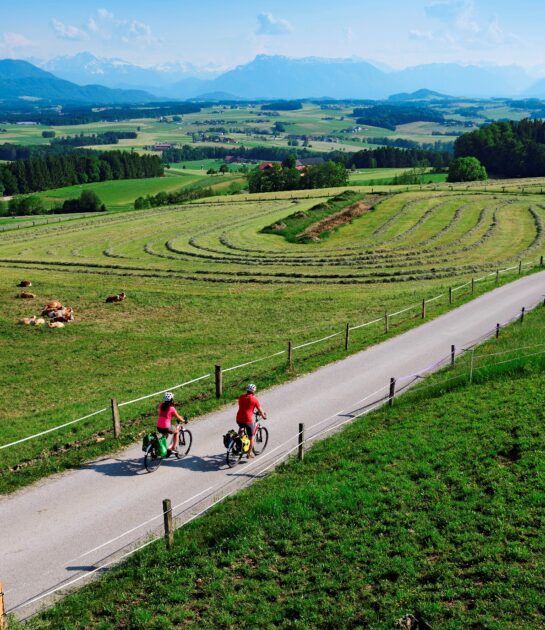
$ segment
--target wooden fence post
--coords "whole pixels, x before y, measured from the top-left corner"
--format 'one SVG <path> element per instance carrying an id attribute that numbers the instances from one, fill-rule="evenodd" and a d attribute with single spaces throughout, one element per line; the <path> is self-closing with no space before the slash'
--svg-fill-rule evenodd
<path id="1" fill-rule="evenodd" d="M 422 319 L 425 319 L 426 317 L 426 301 L 424 298 L 422 301 L 422 310 L 421 315 Z"/>
<path id="2" fill-rule="evenodd" d="M 452 305 L 453 301 L 453 296 L 452 287 L 449 287 L 449 304 Z"/>
<path id="3" fill-rule="evenodd" d="M 222 382 L 222 369 L 220 365 L 216 365 L 215 368 L 215 394 L 217 399 L 221 398 L 222 396 L 223 391 Z"/>
<path id="4" fill-rule="evenodd" d="M 475 282 L 474 278 L 472 278 L 471 283 L 471 292 L 473 295 L 475 287 Z"/>
<path id="5" fill-rule="evenodd" d="M 304 431 L 305 427 L 304 423 L 299 423 L 298 444 L 298 458 L 301 462 L 304 458 Z"/>
<path id="6" fill-rule="evenodd" d="M 350 323 L 348 323 L 346 324 L 345 335 L 345 351 L 348 351 L 349 347 L 350 335 Z"/>
<path id="7" fill-rule="evenodd" d="M 288 367 L 291 371 L 292 370 L 294 365 L 293 354 L 293 345 L 291 340 L 289 341 L 288 342 Z"/>
<path id="8" fill-rule="evenodd" d="M 543 267 L 544 260 L 544 256 L 542 254 L 540 257 L 540 267 Z"/>
<path id="9" fill-rule="evenodd" d="M 388 402 L 389 406 L 393 406 L 394 399 L 395 395 L 395 391 L 396 379 L 393 377 L 391 377 L 390 382 L 389 394 L 389 398 Z"/>
<path id="10" fill-rule="evenodd" d="M 497 269 L 496 273 L 496 277 L 495 281 L 497 285 L 499 282 L 499 269 Z"/>
<path id="11" fill-rule="evenodd" d="M 522 260 L 519 261 L 518 274 L 521 275 L 522 271 Z"/>
<path id="12" fill-rule="evenodd" d="M 520 323 L 523 323 L 525 314 L 525 307 L 522 307 L 521 312 Z"/>
<path id="13" fill-rule="evenodd" d="M 496 331 L 495 336 L 497 340 L 499 338 L 501 326 L 500 323 L 497 323 L 496 326 Z"/>
<path id="14" fill-rule="evenodd" d="M 173 548 L 174 544 L 174 534 L 171 501 L 170 499 L 163 499 L 163 507 L 164 525 L 166 545 L 169 550 Z"/>
<path id="15" fill-rule="evenodd" d="M 451 367 L 454 367 L 455 363 L 455 345 L 451 345 Z"/>
<path id="16" fill-rule="evenodd" d="M 112 398 L 111 401 L 112 417 L 114 437 L 117 440 L 120 436 L 121 430 L 121 426 L 119 409 L 118 404 L 116 398 Z"/>
<path id="17" fill-rule="evenodd" d="M 389 316 L 387 311 L 385 311 L 384 319 L 385 333 L 388 333 L 389 331 Z"/>
<path id="18" fill-rule="evenodd" d="M 3 584 L 4 583 L 0 582 L 0 630 L 7 630 L 6 619 L 5 607 L 4 596 L 4 591 Z"/>

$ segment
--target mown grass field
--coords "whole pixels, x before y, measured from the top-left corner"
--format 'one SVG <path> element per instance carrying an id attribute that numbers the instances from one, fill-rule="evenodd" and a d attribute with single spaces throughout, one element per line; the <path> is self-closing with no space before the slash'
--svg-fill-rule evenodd
<path id="1" fill-rule="evenodd" d="M 175 549 L 167 552 L 162 540 L 147 547 L 122 565 L 23 626 L 30 629 L 183 628 L 351 628 L 390 629 L 405 615 L 413 614 L 423 627 L 457 630 L 461 628 L 514 629 L 543 627 L 545 619 L 544 577 L 545 455 L 543 332 L 545 328 L 545 309 L 539 308 L 521 323 L 515 324 L 477 350 L 485 356 L 470 385 L 466 361 L 433 376 L 436 383 L 448 381 L 450 385 L 429 389 L 425 380 L 420 390 L 397 399 L 393 408 L 383 408 L 348 425 L 346 429 L 309 449 L 303 462 L 292 461 L 175 533 Z M 506 363 L 498 351 L 518 360 Z M 540 355 L 530 356 L 540 343 Z"/>
<path id="2" fill-rule="evenodd" d="M 214 365 L 231 366 L 284 349 L 290 338 L 296 345 L 344 329 L 346 323 L 364 323 L 414 303 L 415 309 L 390 321 L 390 335 L 420 323 L 420 300 L 447 292 L 448 287 L 523 261 L 535 265 L 544 251 L 543 208 L 541 195 L 425 189 L 405 192 L 388 187 L 373 209 L 331 233 L 326 241 L 293 245 L 277 234 L 261 234 L 264 227 L 339 193 L 339 189 L 272 195 L 221 197 L 179 207 L 113 214 L 0 234 L 1 299 L 0 342 L 11 351 L 2 353 L 0 379 L 0 445 L 107 407 L 112 396 L 123 402 L 210 373 Z M 41 476 L 132 441 L 147 427 L 156 401 L 148 400 L 123 409 L 124 438 L 116 444 L 110 437 L 108 412 L 44 437 L 3 451 L 0 467 L 0 491 L 10 491 Z M 233 399 L 247 379 L 257 380 L 263 388 L 345 355 L 337 338 L 297 352 L 295 373 L 286 373 L 284 356 L 226 375 L 224 401 Z M 54 298 L 74 308 L 76 321 L 60 331 L 17 325 L 18 318 L 39 313 L 41 304 Z M 211 379 L 179 391 L 179 400 L 190 417 L 216 407 Z M 381 323 L 353 332 L 351 352 L 385 339 Z M 17 300 L 17 281 L 32 279 L 36 301 Z M 449 308 L 446 297 L 428 306 L 429 318 Z M 119 304 L 104 304 L 105 296 L 124 290 L 128 300 Z M 494 287 L 493 278 L 476 285 L 475 295 Z M 468 288 L 456 294 L 457 304 L 472 297 Z M 501 276 L 501 283 L 516 277 L 515 272 Z"/>
<path id="3" fill-rule="evenodd" d="M 221 184 L 227 185 L 237 179 L 236 175 L 227 174 L 214 178 L 205 174 L 186 173 L 176 170 L 172 172 L 167 171 L 164 177 L 127 180 L 118 180 L 71 186 L 46 191 L 35 194 L 44 200 L 46 206 L 53 207 L 61 204 L 64 200 L 77 197 L 85 190 L 93 190 L 110 211 L 132 210 L 135 199 L 141 196 L 154 195 L 160 192 L 170 192 L 192 187 L 200 187 L 217 186 Z"/>

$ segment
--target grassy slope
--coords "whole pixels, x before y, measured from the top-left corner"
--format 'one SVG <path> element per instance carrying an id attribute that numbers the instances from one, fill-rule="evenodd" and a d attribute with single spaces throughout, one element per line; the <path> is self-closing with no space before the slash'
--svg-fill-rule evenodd
<path id="1" fill-rule="evenodd" d="M 128 210 L 133 208 L 134 201 L 138 196 L 154 195 L 160 192 L 170 192 L 189 187 L 200 186 L 210 186 L 218 184 L 218 178 L 213 178 L 204 174 L 185 174 L 178 172 L 171 174 L 167 171 L 166 177 L 128 180 L 121 180 L 102 182 L 65 187 L 36 194 L 50 206 L 54 206 L 66 199 L 78 197 L 82 191 L 90 189 L 94 190 L 109 210 Z M 222 182 L 232 181 L 236 178 L 231 175 L 222 176 Z"/>
<path id="2" fill-rule="evenodd" d="M 545 567 L 545 492 L 544 355 L 521 367 L 516 365 L 477 380 L 472 386 L 459 384 L 450 391 L 400 398 L 394 408 L 381 410 L 355 422 L 341 433 L 311 448 L 303 463 L 293 461 L 176 533 L 175 550 L 167 554 L 162 542 L 152 545 L 119 568 L 32 621 L 28 628 L 192 628 L 249 627 L 392 628 L 396 619 L 410 612 L 437 629 L 475 628 L 502 629 L 542 627 L 545 617 L 545 600 L 542 589 Z M 503 333 L 500 342 L 490 341 L 484 348 L 485 354 L 542 341 L 545 315 L 541 309 Z M 453 377 L 450 369 L 435 378 Z M 455 371 L 466 372 L 467 365 L 461 364 Z"/>
<path id="3" fill-rule="evenodd" d="M 320 257 L 320 252 L 358 245 L 367 240 L 388 242 L 413 226 L 403 239 L 411 248 L 433 235 L 440 236 L 432 245 L 445 244 L 448 254 L 447 263 L 489 261 L 519 252 L 532 240 L 532 223 L 525 210 L 526 201 L 506 209 L 494 238 L 473 250 L 454 253 L 448 244 L 473 227 L 482 204 L 497 200 L 472 195 L 468 209 L 444 236 L 438 230 L 452 220 L 455 209 L 467 201 L 454 196 L 446 203 L 444 197 L 413 197 L 411 193 L 383 201 L 380 212 L 369 213 L 333 234 L 327 243 L 296 246 L 272 235 L 261 235 L 258 231 L 275 217 L 283 218 L 295 208 L 290 200 L 243 205 L 226 203 L 111 216 L 105 221 L 74 221 L 64 230 L 25 230 L 2 248 L 2 254 L 20 260 L 23 268 L 3 268 L 0 286 L 2 340 L 13 350 L 3 355 L 0 377 L 0 443 L 7 443 L 107 406 L 111 395 L 125 401 L 207 373 L 218 362 L 227 367 L 286 348 L 288 338 L 299 344 L 344 329 L 346 322 L 361 323 L 441 293 L 454 283 L 461 284 L 467 275 L 439 279 L 381 282 L 365 285 L 305 283 L 282 284 L 282 275 L 275 284 L 225 284 L 183 280 L 176 276 L 115 276 L 116 270 L 70 267 L 49 270 L 25 269 L 24 260 L 32 259 L 143 267 L 154 274 L 171 269 L 235 273 L 239 271 L 274 272 L 352 273 L 352 267 L 292 267 L 287 263 L 263 266 L 210 262 L 206 259 L 161 259 L 142 252 L 148 242 L 158 251 L 168 252 L 164 245 L 167 238 L 187 249 L 189 237 L 202 229 L 204 216 L 212 232 L 197 236 L 203 247 L 223 248 L 217 238 L 225 233 L 232 241 L 285 253 L 299 247 Z M 0 491 L 10 491 L 51 472 L 74 465 L 134 440 L 148 426 L 153 400 L 122 409 L 124 429 L 122 441 L 116 444 L 107 433 L 110 423 L 108 413 L 42 438 L 4 451 L 0 468 Z M 225 400 L 233 400 L 245 379 L 257 380 L 262 387 L 288 379 L 284 356 L 225 375 Z M 34 313 L 47 299 L 58 299 L 76 309 L 76 323 L 61 331 L 16 326 L 17 318 Z M 341 336 L 296 353 L 296 370 L 301 373 L 344 355 Z M 216 407 L 211 380 L 180 391 L 179 400 L 191 417 Z M 381 323 L 352 332 L 351 352 L 385 339 Z M 15 299 L 15 283 L 30 274 L 38 305 Z M 418 308 L 390 321 L 392 335 L 420 323 Z M 127 302 L 113 306 L 104 304 L 104 296 L 123 290 L 129 295 Z M 448 296 L 427 306 L 429 318 L 448 309 Z M 425 211 L 441 200 L 442 204 L 426 222 L 418 223 Z M 409 210 L 393 224 L 388 222 L 407 201 Z M 471 298 L 468 288 L 456 294 L 456 305 Z M 476 285 L 477 294 L 493 287 L 493 279 Z M 303 199 L 297 207 L 302 210 L 316 204 L 316 199 Z M 107 258 L 103 253 L 107 246 L 124 258 Z M 55 357 L 55 378 L 44 364 Z M 13 398 L 29 400 L 25 407 L 12 405 Z M 372 234 L 381 223 L 385 229 L 377 236 Z M 514 279 L 508 273 L 500 281 Z"/>

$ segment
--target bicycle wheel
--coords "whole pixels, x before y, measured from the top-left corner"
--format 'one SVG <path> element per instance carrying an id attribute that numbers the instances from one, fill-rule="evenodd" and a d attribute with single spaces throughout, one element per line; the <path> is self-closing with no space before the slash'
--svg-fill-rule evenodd
<path id="1" fill-rule="evenodd" d="M 162 459 L 157 453 L 155 448 L 153 444 L 150 444 L 147 448 L 145 452 L 144 463 L 146 470 L 151 473 L 155 471 L 161 465 Z"/>
<path id="2" fill-rule="evenodd" d="M 226 459 L 227 465 L 231 468 L 237 465 L 240 461 L 243 455 L 242 451 L 237 443 L 233 441 L 227 450 Z"/>
<path id="3" fill-rule="evenodd" d="M 260 455 L 265 449 L 268 443 L 268 432 L 267 428 L 260 426 L 257 431 L 254 438 L 253 451 L 254 455 Z"/>
<path id="4" fill-rule="evenodd" d="M 188 429 L 184 429 L 180 431 L 180 436 L 178 450 L 180 458 L 188 454 L 191 448 L 192 444 L 192 434 Z"/>

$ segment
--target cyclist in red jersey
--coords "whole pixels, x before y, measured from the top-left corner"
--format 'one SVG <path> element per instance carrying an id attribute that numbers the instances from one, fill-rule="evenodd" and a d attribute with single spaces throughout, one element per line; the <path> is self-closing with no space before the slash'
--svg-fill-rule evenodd
<path id="1" fill-rule="evenodd" d="M 255 394 L 257 388 L 255 384 L 249 384 L 246 388 L 246 393 L 240 396 L 238 400 L 239 406 L 236 418 L 237 425 L 245 430 L 246 434 L 250 440 L 250 449 L 248 453 L 248 459 L 255 457 L 252 451 L 253 447 L 255 427 L 254 414 L 255 408 L 263 418 L 266 419 L 266 414 L 263 410 Z"/>

